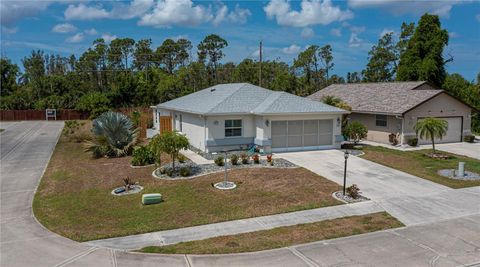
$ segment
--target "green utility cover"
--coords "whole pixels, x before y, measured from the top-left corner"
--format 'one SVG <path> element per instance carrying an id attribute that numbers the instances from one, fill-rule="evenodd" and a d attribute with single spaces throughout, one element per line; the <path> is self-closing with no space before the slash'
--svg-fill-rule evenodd
<path id="1" fill-rule="evenodd" d="M 162 195 L 158 193 L 152 193 L 150 194 L 143 194 L 142 197 L 142 204 L 145 205 L 160 203 L 162 200 Z"/>

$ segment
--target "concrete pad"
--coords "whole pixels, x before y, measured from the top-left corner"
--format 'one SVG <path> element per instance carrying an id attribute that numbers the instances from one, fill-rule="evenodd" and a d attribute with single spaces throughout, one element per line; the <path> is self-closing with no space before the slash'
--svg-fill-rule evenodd
<path id="1" fill-rule="evenodd" d="M 459 155 L 465 156 L 476 159 L 480 160 L 480 143 L 470 143 L 462 142 L 462 143 L 440 144 L 436 145 L 436 149 Z"/>
<path id="2" fill-rule="evenodd" d="M 89 247 L 66 239 L 58 236 L 51 236 L 35 239 L 26 239 L 6 244 L 4 243 L 1 244 L 1 251 L 2 253 L 0 266 L 20 266 L 51 267 L 63 262 L 68 259 L 89 250 Z"/>
<path id="3" fill-rule="evenodd" d="M 66 262 L 62 263 L 62 266 L 67 266 L 72 267 L 79 266 L 77 267 L 90 266 L 115 266 L 115 256 L 113 250 L 103 249 L 96 249 L 87 251 L 87 253 L 79 255 L 79 256 L 72 259 L 68 259 Z"/>
<path id="4" fill-rule="evenodd" d="M 25 240 L 32 240 L 44 237 L 53 236 L 53 233 L 45 229 L 41 226 L 31 217 L 26 217 L 24 218 L 19 218 L 14 220 L 10 220 L 6 222 L 1 224 L 0 232 L 1 240 L 1 244 L 4 245 L 14 242 Z"/>
<path id="5" fill-rule="evenodd" d="M 17 192 L 4 192 L 0 193 L 0 223 L 16 218 L 32 216 L 31 204 L 33 199 L 33 191 L 19 191 Z"/>
<path id="6" fill-rule="evenodd" d="M 212 267 L 217 266 L 222 267 L 227 266 L 231 267 L 242 266 L 265 266 L 309 266 L 306 262 L 294 254 L 288 249 L 284 248 L 284 249 L 271 250 L 267 251 L 251 253 L 220 255 L 193 255 L 189 256 L 192 266 L 197 267 L 209 266 Z"/>
<path id="7" fill-rule="evenodd" d="M 177 266 L 190 267 L 184 255 L 170 255 L 156 254 L 134 253 L 129 253 L 117 251 L 115 252 L 116 258 L 116 266 L 121 267 L 137 266 L 146 267 L 154 267 L 161 266 L 170 267 Z"/>
<path id="8" fill-rule="evenodd" d="M 322 244 L 317 244 L 301 246 L 295 248 L 300 252 L 320 265 L 327 265 L 323 261 L 325 257 L 324 253 L 330 253 L 334 252 L 338 257 L 337 262 L 330 256 L 328 265 L 339 265 L 347 259 L 351 262 L 353 262 L 368 266 L 391 266 L 392 264 L 398 266 L 428 266 L 429 262 L 438 255 L 428 250 L 423 249 L 404 239 L 387 232 L 379 232 L 381 233 L 360 236 L 356 236 L 355 238 L 332 241 L 330 244 L 336 248 L 336 251 L 329 250 L 322 253 L 322 249 L 326 246 Z"/>

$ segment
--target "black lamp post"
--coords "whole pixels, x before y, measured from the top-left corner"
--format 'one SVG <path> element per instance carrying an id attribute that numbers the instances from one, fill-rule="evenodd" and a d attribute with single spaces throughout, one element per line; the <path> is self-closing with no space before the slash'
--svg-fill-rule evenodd
<path id="1" fill-rule="evenodd" d="M 345 162 L 344 165 L 344 175 L 343 190 L 343 194 L 345 197 L 346 191 L 346 178 L 347 166 L 347 162 L 350 152 L 349 154 L 348 150 L 345 150 L 344 155 Z"/>

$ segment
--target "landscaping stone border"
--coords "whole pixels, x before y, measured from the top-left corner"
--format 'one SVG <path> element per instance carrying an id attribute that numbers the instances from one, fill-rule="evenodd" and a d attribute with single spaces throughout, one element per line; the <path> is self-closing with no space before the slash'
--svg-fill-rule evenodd
<path id="1" fill-rule="evenodd" d="M 112 190 L 111 193 L 112 195 L 117 196 L 122 196 L 134 194 L 140 193 L 144 188 L 142 186 L 138 185 L 134 185 L 131 187 L 133 188 L 128 191 L 125 191 L 121 193 L 115 193 L 115 189 L 116 190 L 120 188 L 123 188 L 123 185 L 122 187 L 118 187 Z"/>
<path id="2" fill-rule="evenodd" d="M 442 170 L 438 170 L 437 173 L 442 176 L 450 179 L 461 180 L 466 180 L 473 181 L 480 180 L 480 174 L 474 172 L 466 171 L 465 169 L 464 173 L 465 175 L 464 177 L 452 176 L 452 174 L 454 171 L 458 171 L 455 169 L 440 169 Z"/>
<path id="3" fill-rule="evenodd" d="M 151 164 L 145 165 L 136 166 L 132 165 L 130 165 L 130 167 L 135 169 L 144 168 L 148 167 L 155 166 L 155 163 Z"/>
<path id="4" fill-rule="evenodd" d="M 349 194 L 343 195 L 343 191 L 337 191 L 332 194 L 332 197 L 340 201 L 348 204 L 349 203 L 356 203 L 365 201 L 369 201 L 370 199 L 361 195 L 356 199 L 353 198 L 348 195 Z"/>
<path id="5" fill-rule="evenodd" d="M 198 177 L 213 173 L 222 172 L 225 170 L 225 166 L 219 166 L 213 163 L 211 164 L 206 164 L 198 165 L 192 162 L 188 162 L 183 164 L 183 166 L 187 165 L 193 168 L 192 175 L 185 177 L 179 176 L 173 177 L 167 176 L 169 175 L 159 173 L 159 167 L 152 172 L 152 176 L 159 179 L 172 180 L 192 179 Z M 227 162 L 227 167 L 229 171 L 237 169 L 254 168 L 298 168 L 298 165 L 294 164 L 289 161 L 282 158 L 274 158 L 274 165 L 272 166 L 264 159 L 260 159 L 260 164 L 255 164 L 251 159 L 249 164 L 242 164 L 240 161 L 238 165 L 233 165 L 229 162 Z M 182 168 L 182 163 L 175 165 Z M 170 164 L 161 167 L 170 166 L 172 165 Z"/>

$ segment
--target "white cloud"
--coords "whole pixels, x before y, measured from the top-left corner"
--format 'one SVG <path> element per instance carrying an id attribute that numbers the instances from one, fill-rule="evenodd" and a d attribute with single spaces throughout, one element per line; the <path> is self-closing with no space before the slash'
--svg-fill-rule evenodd
<path id="1" fill-rule="evenodd" d="M 1 32 L 4 34 L 13 34 L 17 32 L 18 32 L 18 27 L 13 27 L 1 26 Z"/>
<path id="2" fill-rule="evenodd" d="M 92 29 L 88 29 L 84 31 L 86 34 L 91 35 L 97 35 L 98 33 L 95 28 L 90 28 Z"/>
<path id="3" fill-rule="evenodd" d="M 109 43 L 113 40 L 119 38 L 115 35 L 112 35 L 107 33 L 103 33 L 105 34 L 102 34 L 101 38 L 105 40 L 104 41 L 107 43 Z"/>
<path id="4" fill-rule="evenodd" d="M 360 47 L 364 42 L 364 40 L 359 37 L 359 34 L 365 31 L 366 28 L 363 26 L 359 27 L 355 26 L 350 26 L 349 28 L 351 32 L 349 40 L 349 47 Z"/>
<path id="5" fill-rule="evenodd" d="M 283 48 L 282 51 L 283 53 L 288 54 L 296 54 L 300 52 L 301 48 L 301 47 L 295 44 L 292 44 L 291 46 Z"/>
<path id="6" fill-rule="evenodd" d="M 391 33 L 395 34 L 395 31 L 390 29 L 383 29 L 379 36 L 381 38 L 385 35 L 389 33 Z"/>
<path id="7" fill-rule="evenodd" d="M 342 34 L 341 28 L 334 28 L 330 30 L 330 33 L 331 35 L 339 37 L 343 35 Z"/>
<path id="8" fill-rule="evenodd" d="M 149 26 L 166 27 L 173 25 L 177 25 L 194 26 L 212 20 L 213 16 L 210 7 L 207 8 L 201 5 L 194 5 L 191 0 L 159 0 L 153 10 L 153 11 L 142 16 L 139 25 Z"/>
<path id="9" fill-rule="evenodd" d="M 4 1 L 0 1 L 0 20 L 2 25 L 9 25 L 25 17 L 31 17 L 37 15 L 41 11 L 45 10 L 52 2 L 50 1 L 8 1 L 2 0 Z"/>
<path id="10" fill-rule="evenodd" d="M 76 31 L 77 29 L 74 25 L 67 23 L 63 23 L 65 24 L 59 24 L 55 25 L 52 29 L 52 32 L 59 33 L 68 33 Z"/>
<path id="11" fill-rule="evenodd" d="M 454 5 L 459 4 L 466 1 L 458 0 L 445 0 L 441 1 L 421 0 L 400 1 L 398 0 L 348 0 L 349 7 L 354 8 L 381 8 L 393 14 L 398 16 L 406 14 L 411 14 L 420 15 L 426 13 L 430 13 L 438 15 L 444 17 L 449 17 L 450 11 Z"/>
<path id="12" fill-rule="evenodd" d="M 66 39 L 66 42 L 71 43 L 78 43 L 83 41 L 85 37 L 85 34 L 83 33 L 78 33 Z"/>
<path id="13" fill-rule="evenodd" d="M 456 32 L 449 32 L 449 37 L 452 38 L 459 38 L 461 35 Z"/>
<path id="14" fill-rule="evenodd" d="M 67 9 L 66 9 L 64 13 L 65 19 L 70 20 L 90 20 L 107 18 L 110 16 L 109 12 L 108 12 L 99 5 L 95 6 L 88 6 L 82 3 L 81 3 L 77 5 L 69 5 Z"/>
<path id="15" fill-rule="evenodd" d="M 292 10 L 290 3 L 285 0 L 271 0 L 264 8 L 268 18 L 273 19 L 274 17 L 279 25 L 298 27 L 302 27 L 319 24 L 326 25 L 336 21 L 344 21 L 353 18 L 353 13 L 349 10 L 342 10 L 337 6 L 333 6 L 331 0 L 302 0 L 300 11 Z"/>
<path id="16" fill-rule="evenodd" d="M 308 28 L 304 28 L 301 33 L 301 37 L 305 39 L 308 39 L 314 37 L 315 33 L 313 30 L 313 29 L 306 27 Z"/>

